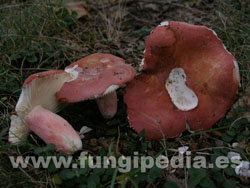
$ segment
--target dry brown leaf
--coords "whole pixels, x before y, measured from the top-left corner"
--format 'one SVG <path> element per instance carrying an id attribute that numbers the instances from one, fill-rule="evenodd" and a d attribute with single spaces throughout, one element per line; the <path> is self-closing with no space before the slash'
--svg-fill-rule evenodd
<path id="1" fill-rule="evenodd" d="M 246 185 L 250 185 L 248 184 L 250 183 L 248 178 L 244 176 L 240 176 L 240 180 L 242 184 Z"/>
<path id="2" fill-rule="evenodd" d="M 145 7 L 146 8 L 150 9 L 157 12 L 160 11 L 160 6 L 159 8 L 156 4 L 150 3 L 148 4 L 146 4 Z"/>
<path id="3" fill-rule="evenodd" d="M 68 3 L 67 2 L 66 7 L 70 14 L 72 14 L 72 13 L 74 10 L 77 14 L 77 19 L 84 17 L 90 16 L 89 15 L 88 11 L 89 9 L 89 8 L 86 2 L 74 2 L 72 3 Z"/>
<path id="4" fill-rule="evenodd" d="M 250 88 L 247 88 L 244 93 L 240 95 L 239 99 L 234 103 L 231 109 L 228 113 L 226 117 L 228 118 L 233 117 L 237 117 L 235 118 L 242 117 L 246 117 L 250 123 Z M 239 112 L 238 108 L 241 107 L 242 109 L 246 109 L 248 111 L 244 112 Z"/>

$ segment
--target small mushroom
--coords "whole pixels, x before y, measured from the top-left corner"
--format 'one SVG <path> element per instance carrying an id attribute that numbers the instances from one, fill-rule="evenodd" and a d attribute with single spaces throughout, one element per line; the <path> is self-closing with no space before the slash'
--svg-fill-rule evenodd
<path id="1" fill-rule="evenodd" d="M 233 55 L 228 52 L 222 42 L 213 31 L 204 26 L 197 26 L 181 22 L 169 21 L 157 26 L 148 37 L 146 40 L 146 48 L 144 54 L 144 59 L 141 65 L 142 73 L 136 76 L 135 79 L 128 83 L 124 96 L 124 100 L 127 105 L 127 111 L 130 124 L 138 133 L 143 129 L 146 129 L 146 138 L 151 139 L 172 138 L 179 135 L 188 128 L 193 131 L 205 130 L 211 128 L 217 121 L 223 117 L 234 101 L 240 80 L 240 77 L 238 65 Z"/>
<path id="2" fill-rule="evenodd" d="M 56 94 L 57 99 L 62 102 L 71 103 L 79 102 L 90 99 L 95 99 L 100 111 L 104 118 L 108 119 L 113 117 L 117 110 L 117 100 L 116 89 L 133 79 L 136 73 L 135 69 L 131 65 L 125 64 L 124 60 L 118 57 L 109 54 L 105 54 L 97 53 L 88 56 L 66 67 L 65 71 L 71 74 L 75 78 L 71 80 L 64 83 L 62 87 Z"/>
<path id="3" fill-rule="evenodd" d="M 15 108 L 17 115 L 13 115 L 11 118 L 11 125 L 9 131 L 9 137 L 8 139 L 10 143 L 15 144 L 19 143 L 19 142 L 24 140 L 28 137 L 29 130 L 25 124 L 25 120 L 27 116 L 32 110 L 32 109 L 38 105 L 40 105 L 44 108 L 53 112 L 57 112 L 65 105 L 56 100 L 55 93 L 60 89 L 64 82 L 68 81 L 68 80 L 72 79 L 71 75 L 63 71 L 59 71 L 55 70 L 56 71 L 48 71 L 35 74 L 32 75 L 27 78 L 23 85 L 21 94 Z"/>
<path id="4" fill-rule="evenodd" d="M 48 144 L 51 143 L 55 145 L 56 146 L 56 150 L 67 154 L 71 154 L 82 148 L 82 143 L 80 138 L 78 134 L 67 121 L 62 118 L 56 114 L 38 105 L 29 113 L 25 120 L 26 126 L 41 138 Z"/>

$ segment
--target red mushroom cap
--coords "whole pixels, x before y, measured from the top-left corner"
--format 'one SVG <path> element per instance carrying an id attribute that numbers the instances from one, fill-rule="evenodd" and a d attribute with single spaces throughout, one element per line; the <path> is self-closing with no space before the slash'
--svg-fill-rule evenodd
<path id="1" fill-rule="evenodd" d="M 203 26 L 197 26 L 181 22 L 176 22 L 172 21 L 167 24 L 156 27 L 146 41 L 146 50 L 144 54 L 145 58 L 143 68 L 144 72 L 137 76 L 134 80 L 129 83 L 125 93 L 124 99 L 127 106 L 127 111 L 129 118 L 130 125 L 138 132 L 145 128 L 146 132 L 146 137 L 149 139 L 172 138 L 177 136 L 189 127 L 193 130 L 203 130 L 211 128 L 225 113 L 234 101 L 240 79 L 238 65 L 234 58 L 225 48 L 221 40 L 219 40 L 213 31 Z M 168 84 L 172 84 L 170 77 L 174 70 L 180 70 L 184 72 L 183 78 L 186 82 L 187 87 L 198 97 L 198 103 L 190 109 L 181 109 L 177 107 L 173 97 L 177 97 L 171 91 L 166 89 Z M 179 104 L 186 101 L 185 94 Z"/>
<path id="2" fill-rule="evenodd" d="M 100 97 L 113 91 L 127 82 L 131 80 L 135 76 L 136 72 L 134 68 L 131 65 L 125 64 L 124 60 L 118 57 L 108 54 L 96 54 L 90 55 L 66 67 L 65 71 L 70 73 L 76 77 L 72 80 L 65 83 L 62 87 L 56 94 L 57 99 L 60 101 L 71 103 L 82 101 L 88 99 L 92 99 Z"/>

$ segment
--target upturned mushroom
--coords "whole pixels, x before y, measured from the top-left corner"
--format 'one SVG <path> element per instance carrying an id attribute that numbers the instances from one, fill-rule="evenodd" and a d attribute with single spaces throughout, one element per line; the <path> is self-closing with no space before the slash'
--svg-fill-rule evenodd
<path id="1" fill-rule="evenodd" d="M 113 117 L 116 113 L 117 109 L 117 98 L 116 89 L 133 79 L 136 73 L 135 69 L 131 65 L 125 64 L 124 60 L 118 57 L 109 54 L 105 54 L 97 53 L 88 56 L 66 67 L 65 72 L 69 72 L 74 79 L 71 80 L 64 83 L 62 87 L 56 94 L 57 99 L 61 102 L 72 103 L 78 102 L 90 99 L 95 99 L 100 111 L 104 118 L 108 119 Z"/>
<path id="2" fill-rule="evenodd" d="M 71 74 L 64 71 L 52 70 L 54 71 L 49 71 L 37 73 L 32 75 L 27 78 L 23 85 L 22 91 L 15 109 L 17 114 L 11 117 L 11 124 L 9 132 L 9 143 L 16 144 L 26 139 L 30 131 L 31 130 L 47 143 L 55 144 L 57 150 L 64 153 L 69 154 L 73 153 L 78 150 L 81 149 L 82 145 L 81 139 L 77 133 L 66 120 L 55 114 L 57 112 L 63 108 L 65 104 L 57 101 L 55 94 L 62 86 L 66 81 L 70 81 L 72 78 Z"/>
<path id="3" fill-rule="evenodd" d="M 59 71 L 55 70 L 56 71 L 48 71 L 35 74 L 32 75 L 27 78 L 23 85 L 21 94 L 15 108 L 17 115 L 12 115 L 11 120 L 11 125 L 9 131 L 9 139 L 8 137 L 9 142 L 15 144 L 20 142 L 26 139 L 28 135 L 29 130 L 25 124 L 25 120 L 28 115 L 32 110 L 32 109 L 38 105 L 40 105 L 44 108 L 48 110 L 56 113 L 65 105 L 61 103 L 56 100 L 55 93 L 59 90 L 63 83 L 71 79 L 72 79 L 70 74 L 63 71 Z"/>
<path id="4" fill-rule="evenodd" d="M 127 111 L 130 124 L 138 133 L 145 128 L 147 138 L 152 139 L 171 138 L 176 137 L 186 130 L 197 131 L 209 129 L 220 119 L 224 116 L 226 112 L 233 103 L 240 81 L 240 77 L 238 65 L 233 55 L 228 52 L 222 42 L 213 31 L 204 26 L 198 26 L 180 22 L 171 21 L 165 22 L 155 28 L 146 40 L 146 47 L 141 67 L 142 73 L 136 76 L 128 85 L 125 92 L 124 100 L 127 105 Z"/>

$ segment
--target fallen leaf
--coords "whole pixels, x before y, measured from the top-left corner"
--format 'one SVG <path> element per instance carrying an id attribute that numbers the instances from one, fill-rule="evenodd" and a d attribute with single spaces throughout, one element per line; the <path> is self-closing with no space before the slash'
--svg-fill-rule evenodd
<path id="1" fill-rule="evenodd" d="M 249 184 L 249 179 L 248 178 L 244 176 L 240 176 L 240 180 L 242 184 L 247 185 Z"/>
<path id="2" fill-rule="evenodd" d="M 146 8 L 150 9 L 157 12 L 158 11 L 160 11 L 160 9 L 156 4 L 150 3 L 148 4 L 146 4 L 145 7 Z"/>
<path id="3" fill-rule="evenodd" d="M 66 7 L 70 14 L 72 14 L 72 13 L 74 10 L 77 14 L 77 19 L 84 17 L 90 16 L 89 15 L 88 11 L 89 9 L 89 8 L 86 2 L 74 2 L 72 3 L 68 3 L 67 2 Z"/>

